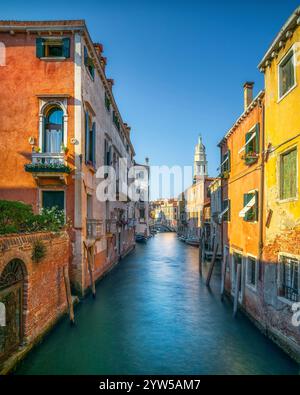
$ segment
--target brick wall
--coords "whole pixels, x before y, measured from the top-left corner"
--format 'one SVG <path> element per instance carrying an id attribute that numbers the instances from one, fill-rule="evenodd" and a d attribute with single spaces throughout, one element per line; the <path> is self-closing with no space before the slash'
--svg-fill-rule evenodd
<path id="1" fill-rule="evenodd" d="M 38 233 L 22 235 L 13 235 L 0 237 L 0 275 L 8 263 L 13 259 L 18 259 L 22 261 L 25 269 L 24 287 L 23 296 L 23 323 L 24 341 L 31 343 L 37 336 L 41 334 L 56 321 L 61 314 L 66 310 L 67 304 L 63 273 L 63 266 L 68 265 L 69 249 L 69 239 L 67 233 L 63 232 L 58 235 L 47 233 Z M 35 240 L 40 240 L 46 245 L 46 256 L 38 263 L 32 261 L 32 245 Z"/>

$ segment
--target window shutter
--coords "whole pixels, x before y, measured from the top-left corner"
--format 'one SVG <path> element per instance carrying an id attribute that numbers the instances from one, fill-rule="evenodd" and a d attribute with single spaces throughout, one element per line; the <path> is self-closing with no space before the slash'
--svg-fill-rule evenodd
<path id="1" fill-rule="evenodd" d="M 70 56 L 70 38 L 63 38 L 63 55 L 65 58 L 69 58 Z"/>
<path id="2" fill-rule="evenodd" d="M 87 49 L 88 48 L 84 47 L 84 63 L 86 67 L 88 64 L 88 54 Z"/>
<path id="3" fill-rule="evenodd" d="M 259 123 L 257 123 L 255 129 L 256 134 L 255 139 L 256 147 L 255 147 L 257 155 L 259 152 L 260 148 L 259 144 L 260 140 L 260 127 Z"/>
<path id="4" fill-rule="evenodd" d="M 258 202 L 258 191 L 255 191 L 255 205 L 254 209 L 255 211 L 255 215 L 254 220 L 257 221 L 258 221 L 258 205 L 259 207 Z"/>
<path id="5" fill-rule="evenodd" d="M 231 201 L 232 200 L 228 199 L 228 211 L 227 218 L 228 216 L 228 221 L 230 221 L 231 213 Z"/>
<path id="6" fill-rule="evenodd" d="M 230 173 L 231 167 L 231 152 L 228 148 L 228 170 Z"/>
<path id="7" fill-rule="evenodd" d="M 95 122 L 93 122 L 92 129 L 92 162 L 95 167 L 96 161 L 96 156 L 95 158 L 96 150 L 96 126 Z"/>
<path id="8" fill-rule="evenodd" d="M 246 132 L 245 141 L 245 153 L 246 155 L 249 154 L 250 150 L 248 149 L 250 148 L 249 145 L 251 143 L 247 144 L 247 143 L 250 138 L 252 134 L 252 132 L 248 132 L 247 134 Z"/>
<path id="9" fill-rule="evenodd" d="M 248 204 L 249 200 L 249 194 L 245 193 L 247 194 L 244 194 L 243 208 Z M 248 212 L 246 212 L 244 216 L 244 220 L 247 221 L 248 219 Z"/>
<path id="10" fill-rule="evenodd" d="M 85 162 L 87 163 L 89 159 L 88 153 L 89 153 L 89 120 L 88 112 L 86 110 L 85 117 Z"/>
<path id="11" fill-rule="evenodd" d="M 36 39 L 36 56 L 39 58 L 44 57 L 44 39 L 39 37 L 39 38 Z"/>
<path id="12" fill-rule="evenodd" d="M 107 141 L 108 140 L 104 139 L 104 164 L 106 167 L 107 163 Z"/>

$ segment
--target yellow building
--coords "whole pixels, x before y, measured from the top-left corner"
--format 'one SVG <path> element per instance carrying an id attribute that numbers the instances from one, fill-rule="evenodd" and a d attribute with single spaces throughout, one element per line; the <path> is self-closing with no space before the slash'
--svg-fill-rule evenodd
<path id="1" fill-rule="evenodd" d="M 288 20 L 278 34 L 259 65 L 260 70 L 265 74 L 265 176 L 264 211 L 265 217 L 264 238 L 265 242 L 264 251 L 264 259 L 265 263 L 263 273 L 265 304 L 264 315 L 271 314 L 274 318 L 268 325 L 270 330 L 275 333 L 279 332 L 279 341 L 289 339 L 289 349 L 297 353 L 300 359 L 300 330 L 292 324 L 292 308 L 295 308 L 294 302 L 300 302 L 300 205 L 299 196 L 300 174 L 299 168 L 300 134 L 300 6 Z"/>

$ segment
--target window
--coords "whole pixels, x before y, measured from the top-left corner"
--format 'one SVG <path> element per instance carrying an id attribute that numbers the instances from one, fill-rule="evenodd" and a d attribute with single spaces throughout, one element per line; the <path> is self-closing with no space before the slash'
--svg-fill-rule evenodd
<path id="1" fill-rule="evenodd" d="M 106 92 L 105 93 L 105 106 L 108 112 L 110 112 L 110 100 Z"/>
<path id="2" fill-rule="evenodd" d="M 222 214 L 221 212 L 220 216 L 222 220 L 227 222 L 230 221 L 230 200 L 228 199 L 222 201 Z"/>
<path id="3" fill-rule="evenodd" d="M 240 211 L 239 216 L 243 218 L 245 222 L 246 221 L 249 222 L 253 222 L 258 220 L 258 191 L 253 191 L 255 192 L 251 192 L 244 194 L 244 206 L 242 210 Z"/>
<path id="4" fill-rule="evenodd" d="M 86 47 L 84 47 L 84 63 L 86 67 L 87 68 L 89 73 L 93 80 L 94 80 L 94 72 L 95 68 L 93 60 L 89 57 L 88 52 Z"/>
<path id="5" fill-rule="evenodd" d="M 50 37 L 52 38 L 36 38 L 36 56 L 39 58 L 70 58 L 70 38 Z"/>
<path id="6" fill-rule="evenodd" d="M 45 208 L 51 208 L 56 207 L 61 210 L 65 210 L 64 195 L 64 191 L 42 191 L 42 207 Z"/>
<path id="7" fill-rule="evenodd" d="M 143 219 L 144 221 L 145 217 L 145 209 L 143 208 L 139 210 L 140 212 L 140 219 Z"/>
<path id="8" fill-rule="evenodd" d="M 300 301 L 299 295 L 300 293 L 299 287 L 300 283 L 299 277 L 300 273 L 299 267 L 300 261 L 296 259 L 285 256 L 281 256 L 279 266 L 279 296 L 291 301 L 296 302 Z"/>
<path id="9" fill-rule="evenodd" d="M 248 132 L 245 136 L 245 162 L 250 165 L 256 162 L 258 158 L 259 148 L 259 124 L 258 124 Z"/>
<path id="10" fill-rule="evenodd" d="M 115 111 L 113 111 L 113 121 L 117 129 L 120 130 L 120 125 L 118 117 Z"/>
<path id="11" fill-rule="evenodd" d="M 280 157 L 280 200 L 288 199 L 297 198 L 297 150 L 296 148 L 284 153 Z"/>
<path id="12" fill-rule="evenodd" d="M 230 172 L 230 150 L 229 150 L 223 155 L 222 159 L 221 168 L 221 172 L 222 174 Z"/>
<path id="13" fill-rule="evenodd" d="M 87 195 L 87 217 L 88 219 L 92 219 L 93 217 L 93 204 L 92 195 L 88 194 Z"/>
<path id="14" fill-rule="evenodd" d="M 292 49 L 285 57 L 281 62 L 279 65 L 279 98 L 283 97 L 295 84 L 295 76 L 294 57 L 294 53 Z"/>
<path id="15" fill-rule="evenodd" d="M 254 288 L 256 288 L 257 280 L 257 262 L 255 258 L 247 256 L 247 265 L 246 280 L 247 284 Z"/>
<path id="16" fill-rule="evenodd" d="M 94 166 L 95 166 L 95 153 L 96 133 L 96 127 L 95 122 L 92 122 L 88 112 L 86 112 L 86 117 L 85 115 L 86 121 L 85 131 L 86 139 L 85 154 L 86 164 L 90 164 Z"/>
<path id="17" fill-rule="evenodd" d="M 46 113 L 44 121 L 44 131 L 43 148 L 43 152 L 50 153 L 59 153 L 62 151 L 63 139 L 63 112 L 61 108 L 55 106 L 51 106 Z"/>

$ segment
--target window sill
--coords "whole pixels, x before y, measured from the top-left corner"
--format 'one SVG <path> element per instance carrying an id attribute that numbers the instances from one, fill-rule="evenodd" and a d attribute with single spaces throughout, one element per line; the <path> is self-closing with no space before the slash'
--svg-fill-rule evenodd
<path id="1" fill-rule="evenodd" d="M 281 102 L 285 97 L 297 87 L 297 83 L 295 83 L 286 93 L 277 100 L 277 104 Z"/>
<path id="2" fill-rule="evenodd" d="M 253 284 L 246 283 L 246 287 L 250 290 L 255 293 L 257 292 L 257 286 L 255 285 L 251 285 Z"/>
<path id="3" fill-rule="evenodd" d="M 49 61 L 62 61 L 66 59 L 66 57 L 41 57 L 40 60 Z"/>
<path id="4" fill-rule="evenodd" d="M 283 199 L 279 199 L 276 201 L 280 204 L 288 203 L 293 202 L 299 201 L 298 200 L 299 198 L 298 197 L 294 197 L 294 198 Z"/>
<path id="5" fill-rule="evenodd" d="M 293 306 L 294 303 L 298 303 L 296 302 L 290 301 L 290 300 L 285 298 L 281 296 L 278 296 L 278 300 L 283 303 L 289 306 Z"/>

